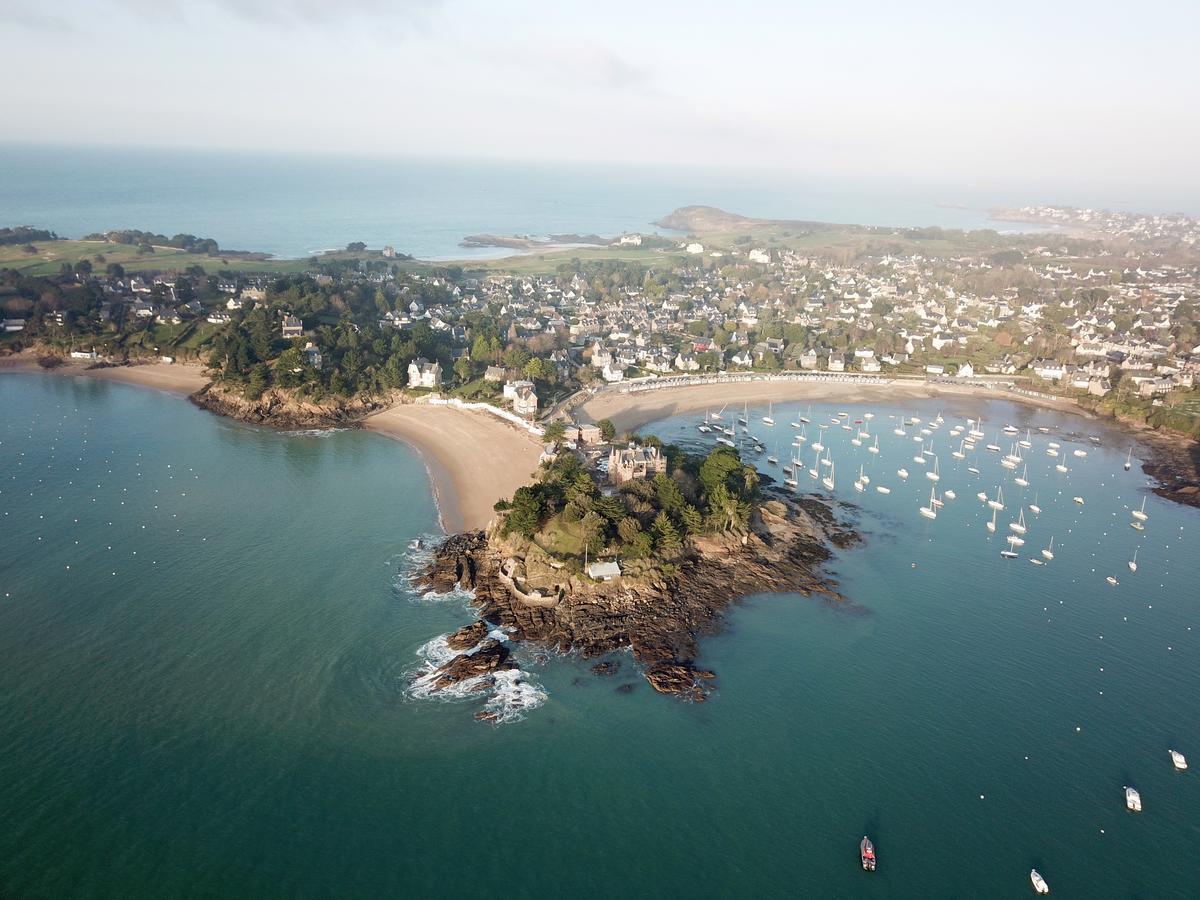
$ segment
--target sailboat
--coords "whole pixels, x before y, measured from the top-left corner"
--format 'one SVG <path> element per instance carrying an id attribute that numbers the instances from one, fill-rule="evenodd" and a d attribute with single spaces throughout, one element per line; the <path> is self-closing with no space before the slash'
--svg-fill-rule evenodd
<path id="1" fill-rule="evenodd" d="M 1039 515 L 1041 514 L 1041 507 L 1037 504 L 1038 496 L 1035 492 L 1035 501 L 1027 506 L 1034 514 Z"/>
<path id="2" fill-rule="evenodd" d="M 1009 524 L 1009 528 L 1014 532 L 1021 535 L 1025 534 L 1027 530 L 1024 519 L 1022 507 L 1019 513 L 1019 517 L 1017 522 L 1013 522 Z"/>
<path id="3" fill-rule="evenodd" d="M 878 435 L 876 435 L 874 444 L 868 448 L 868 452 L 873 454 L 877 454 L 880 452 L 878 440 Z"/>
<path id="4" fill-rule="evenodd" d="M 1132 460 L 1132 450 L 1133 448 L 1131 444 L 1128 452 L 1126 461 L 1123 466 L 1124 470 L 1128 472 L 1131 468 Z"/>
<path id="5" fill-rule="evenodd" d="M 1025 439 L 1019 441 L 1018 445 L 1024 449 L 1030 449 L 1032 445 L 1031 440 L 1031 433 L 1030 429 L 1027 429 L 1027 434 Z"/>
<path id="6" fill-rule="evenodd" d="M 853 484 L 855 490 L 862 493 L 865 489 L 864 474 L 862 465 L 860 463 L 860 472 L 857 480 Z"/>
<path id="7" fill-rule="evenodd" d="M 1026 463 L 1024 467 L 1022 475 L 1014 479 L 1014 481 L 1018 486 L 1025 487 L 1029 487 L 1029 482 L 1027 478 L 1028 464 Z"/>
<path id="8" fill-rule="evenodd" d="M 1141 509 L 1132 511 L 1131 515 L 1136 519 L 1143 522 L 1148 520 L 1148 515 L 1145 511 L 1146 497 L 1143 497 L 1143 503 Z"/>
<path id="9" fill-rule="evenodd" d="M 998 485 L 997 488 L 997 494 L 996 498 L 987 500 L 987 504 L 994 509 L 999 510 L 1004 509 L 1002 487 Z"/>
<path id="10" fill-rule="evenodd" d="M 937 513 L 934 504 L 936 488 L 931 487 L 931 493 L 929 503 L 928 505 L 920 508 L 919 511 L 921 515 L 929 519 L 936 519 Z"/>
<path id="11" fill-rule="evenodd" d="M 773 404 L 769 402 L 768 414 L 762 417 L 761 421 L 768 426 L 775 426 L 775 421 L 773 417 Z"/>
<path id="12" fill-rule="evenodd" d="M 904 468 L 897 469 L 897 474 L 902 480 L 906 480 L 909 476 L 908 470 Z"/>
<path id="13" fill-rule="evenodd" d="M 744 426 L 748 425 L 748 419 L 747 415 L 748 411 L 748 403 L 744 405 L 744 410 L 742 415 L 737 418 L 737 423 Z"/>
<path id="14" fill-rule="evenodd" d="M 827 490 L 832 491 L 834 490 L 835 482 L 834 480 L 835 466 L 831 460 L 829 470 L 829 474 L 822 479 L 822 483 Z"/>
<path id="15" fill-rule="evenodd" d="M 819 476 L 820 452 L 818 451 L 814 460 L 812 467 L 808 469 L 808 475 L 815 481 Z"/>
<path id="16" fill-rule="evenodd" d="M 1010 535 L 1007 540 L 1011 546 L 1023 546 L 1025 542 L 1024 539 L 1017 535 Z"/>
<path id="17" fill-rule="evenodd" d="M 1136 572 L 1138 567 L 1137 560 L 1137 554 L 1139 548 L 1135 548 L 1135 552 L 1133 558 L 1127 563 L 1128 567 L 1131 572 Z"/>
<path id="18" fill-rule="evenodd" d="M 1061 473 L 1067 473 L 1069 470 L 1068 466 L 1063 463 L 1064 462 L 1060 462 L 1055 465 L 1056 470 Z"/>
<path id="19" fill-rule="evenodd" d="M 932 481 L 936 482 L 940 480 L 940 475 L 939 464 L 937 456 L 933 456 L 934 465 L 932 470 L 925 473 L 927 478 Z"/>
<path id="20" fill-rule="evenodd" d="M 807 416 L 799 416 L 799 422 L 805 424 L 809 424 L 811 420 L 811 416 L 812 408 L 810 403 Z"/>
<path id="21" fill-rule="evenodd" d="M 906 436 L 907 433 L 905 429 L 903 420 L 901 420 L 897 427 L 893 429 L 893 433 L 897 436 L 902 437 Z"/>
<path id="22" fill-rule="evenodd" d="M 959 450 L 952 452 L 952 456 L 956 459 L 960 460 L 965 459 L 965 438 L 960 442 L 960 446 Z"/>
<path id="23" fill-rule="evenodd" d="M 710 418 L 714 420 L 719 421 L 722 419 L 722 415 L 724 411 L 728 404 L 725 404 L 718 413 L 710 413 Z"/>
<path id="24" fill-rule="evenodd" d="M 986 528 L 990 533 L 994 533 L 996 529 L 996 519 L 999 511 L 994 509 L 992 519 L 986 523 Z"/>
<path id="25" fill-rule="evenodd" d="M 1042 550 L 1041 554 L 1046 560 L 1050 561 L 1054 559 L 1053 545 L 1054 543 L 1054 538 L 1052 535 L 1048 547 Z"/>

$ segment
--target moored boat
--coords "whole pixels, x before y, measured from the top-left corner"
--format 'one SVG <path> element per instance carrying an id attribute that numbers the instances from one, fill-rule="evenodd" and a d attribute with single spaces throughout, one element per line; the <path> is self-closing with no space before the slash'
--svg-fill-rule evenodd
<path id="1" fill-rule="evenodd" d="M 1036 869 L 1031 869 L 1030 876 L 1031 882 L 1036 893 L 1041 894 L 1049 894 L 1050 890 L 1048 884 Z"/>
<path id="2" fill-rule="evenodd" d="M 860 843 L 860 855 L 862 867 L 865 871 L 875 871 L 877 863 L 874 845 L 866 835 Z"/>
<path id="3" fill-rule="evenodd" d="M 1135 812 L 1142 812 L 1142 803 L 1139 792 L 1130 786 L 1124 786 L 1125 793 L 1126 805 L 1129 810 Z"/>
<path id="4" fill-rule="evenodd" d="M 1186 759 L 1183 754 L 1178 751 L 1171 749 L 1169 752 L 1174 768 L 1179 771 L 1187 770 L 1188 767 Z"/>

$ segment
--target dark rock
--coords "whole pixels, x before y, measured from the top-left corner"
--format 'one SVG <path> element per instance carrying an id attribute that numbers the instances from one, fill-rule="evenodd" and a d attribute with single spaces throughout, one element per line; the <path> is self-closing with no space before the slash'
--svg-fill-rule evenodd
<path id="1" fill-rule="evenodd" d="M 610 676 L 617 674 L 620 668 L 620 661 L 605 661 L 596 664 L 591 667 L 591 671 L 597 675 Z"/>
<path id="2" fill-rule="evenodd" d="M 471 649 L 481 642 L 487 635 L 489 630 L 487 624 L 481 619 L 456 631 L 447 638 L 447 643 L 451 649 L 461 652 Z"/>
<path id="3" fill-rule="evenodd" d="M 619 693 L 626 694 L 632 693 L 635 687 L 635 683 L 625 683 L 618 685 L 615 690 Z"/>
<path id="4" fill-rule="evenodd" d="M 485 640 L 474 653 L 457 655 L 437 668 L 434 673 L 433 682 L 435 689 L 441 688 L 502 670 L 516 669 L 517 665 L 506 646 L 496 640 Z M 486 689 L 487 685 L 481 685 L 481 689 Z"/>

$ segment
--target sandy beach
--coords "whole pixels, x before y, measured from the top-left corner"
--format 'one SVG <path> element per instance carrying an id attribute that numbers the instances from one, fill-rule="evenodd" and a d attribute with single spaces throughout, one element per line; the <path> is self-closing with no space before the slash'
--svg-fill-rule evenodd
<path id="1" fill-rule="evenodd" d="M 204 387 L 210 380 L 201 366 L 177 363 L 169 364 L 158 362 L 121 366 L 90 368 L 90 363 L 74 360 L 66 360 L 62 365 L 51 368 L 45 368 L 37 364 L 37 356 L 29 351 L 0 358 L 0 372 L 33 372 L 59 376 L 81 377 L 148 387 L 187 396 Z"/>
<path id="2" fill-rule="evenodd" d="M 841 382 L 758 381 L 676 387 L 638 393 L 622 393 L 616 390 L 606 391 L 582 405 L 577 412 L 590 421 L 610 418 L 619 432 L 631 431 L 651 422 L 682 413 L 703 410 L 717 411 L 725 404 L 733 404 L 797 401 L 859 403 L 928 399 L 936 397 L 998 399 L 1027 403 L 1087 415 L 1070 401 L 1050 401 L 972 386 L 922 382 L 849 383 Z"/>
<path id="3" fill-rule="evenodd" d="M 404 404 L 372 415 L 364 421 L 365 428 L 410 444 L 420 453 L 428 468 L 443 527 L 449 533 L 485 527 L 494 515 L 494 505 L 497 500 L 511 496 L 517 488 L 529 482 L 538 465 L 541 446 L 533 437 L 515 427 L 485 413 L 421 404 Z"/>

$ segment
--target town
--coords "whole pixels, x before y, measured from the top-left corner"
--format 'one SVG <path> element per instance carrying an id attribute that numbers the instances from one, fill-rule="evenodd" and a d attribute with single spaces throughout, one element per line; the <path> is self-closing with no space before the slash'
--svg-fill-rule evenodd
<path id="1" fill-rule="evenodd" d="M 98 364 L 142 358 L 196 359 L 252 397 L 274 387 L 317 399 L 406 389 L 498 404 L 531 421 L 581 388 L 690 375 L 742 372 L 806 372 L 1006 382 L 1030 391 L 1077 398 L 1080 402 L 1194 436 L 1200 426 L 1200 338 L 1196 319 L 1200 266 L 1194 246 L 1198 225 L 1192 219 L 1095 214 L 1088 219 L 1108 223 L 1094 236 L 942 232 L 938 229 L 873 232 L 855 245 L 797 247 L 779 230 L 678 238 L 632 235 L 615 238 L 612 245 L 642 251 L 639 259 L 605 259 L 583 248 L 545 256 L 545 271 L 516 272 L 518 257 L 474 268 L 412 264 L 388 248 L 368 259 L 312 260 L 308 271 L 280 276 L 203 269 L 130 273 L 104 261 L 104 249 L 50 277 L 30 277 L 11 269 L 0 271 L 0 302 L 4 310 L 2 349 L 35 345 Z M 1087 211 L 1036 208 L 1037 215 L 1079 221 Z M 1173 224 L 1151 232 L 1143 224 L 1152 219 Z"/>

